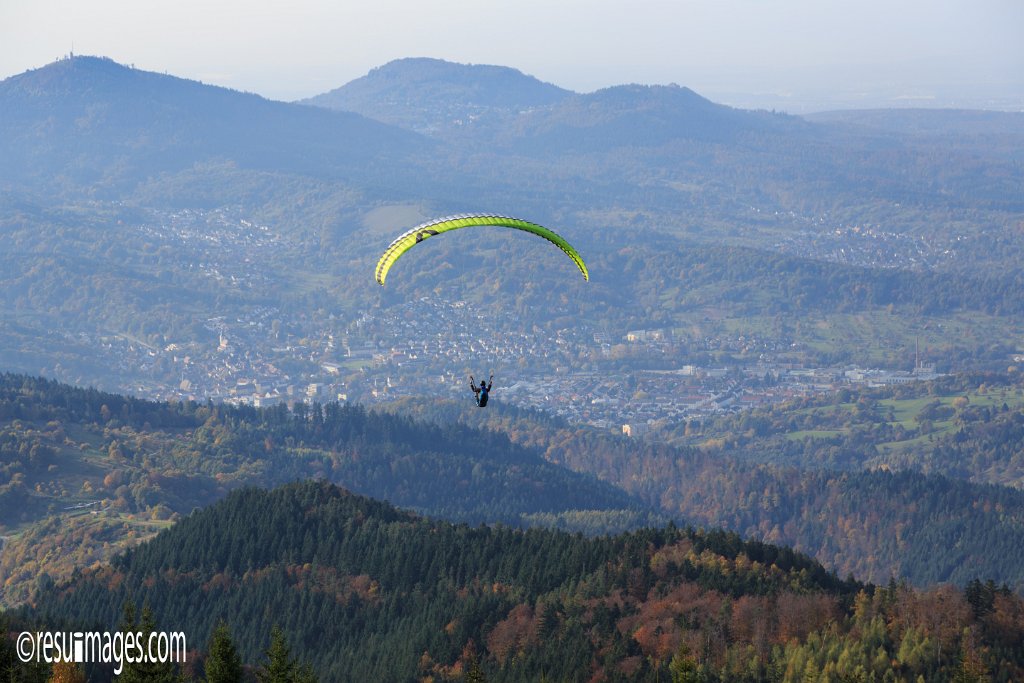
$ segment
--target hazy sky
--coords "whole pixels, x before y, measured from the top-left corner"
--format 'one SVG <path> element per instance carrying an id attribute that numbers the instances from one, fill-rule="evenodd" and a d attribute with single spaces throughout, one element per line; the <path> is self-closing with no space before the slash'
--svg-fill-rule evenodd
<path id="1" fill-rule="evenodd" d="M 722 102 L 797 110 L 833 103 L 917 103 L 948 106 L 1024 107 L 1024 0 L 247 0 L 0 0 L 0 79 L 45 64 L 67 53 L 102 55 L 134 66 L 288 100 L 314 95 L 339 86 L 394 58 L 414 56 L 509 66 L 580 93 L 619 83 L 680 83 Z"/>

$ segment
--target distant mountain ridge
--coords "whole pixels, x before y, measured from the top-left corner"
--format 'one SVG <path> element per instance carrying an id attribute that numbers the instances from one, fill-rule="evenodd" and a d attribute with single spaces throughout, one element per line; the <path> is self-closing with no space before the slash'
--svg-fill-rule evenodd
<path id="1" fill-rule="evenodd" d="M 514 132 L 508 137 L 519 138 L 518 143 L 534 150 L 609 150 L 619 147 L 658 147 L 676 140 L 691 140 L 717 143 L 734 141 L 742 133 L 802 133 L 811 127 L 796 117 L 773 113 L 741 110 L 712 102 L 688 88 L 675 85 L 653 86 L 631 84 L 612 87 L 566 99 L 550 107 L 523 113 L 514 124 Z"/>
<path id="2" fill-rule="evenodd" d="M 124 66 L 106 58 L 76 56 L 0 81 L 0 177 L 16 182 L 60 174 L 82 183 L 134 184 L 139 178 L 181 169 L 212 160 L 235 162 L 240 167 L 281 170 L 339 178 L 372 175 L 374 166 L 429 148 L 430 143 L 418 135 L 348 112 L 334 112 L 269 100 L 260 96 Z"/>
<path id="3" fill-rule="evenodd" d="M 19 188 L 40 192 L 85 190 L 91 197 L 123 199 L 142 184 L 177 173 L 186 186 L 198 165 L 266 172 L 344 184 L 369 194 L 369 200 L 431 201 L 453 207 L 538 203 L 547 209 L 554 201 L 587 214 L 611 195 L 652 217 L 652 224 L 664 227 L 663 212 L 675 223 L 697 205 L 717 217 L 748 221 L 747 210 L 786 209 L 795 196 L 800 214 L 825 210 L 837 194 L 854 203 L 867 195 L 899 204 L 942 203 L 1009 210 L 1019 209 L 1017 149 L 989 151 L 989 163 L 1002 164 L 994 174 L 980 174 L 968 148 L 939 164 L 928 150 L 943 141 L 928 137 L 921 150 L 878 128 L 821 123 L 773 112 L 743 110 L 717 104 L 679 86 L 618 86 L 580 95 L 505 67 L 455 64 L 431 59 L 397 60 L 339 89 L 295 105 L 173 77 L 133 69 L 104 58 L 74 56 L 0 82 L 0 178 Z M 309 104 L 337 105 L 340 98 L 351 111 L 331 111 Z M 857 165 L 844 162 L 850 152 L 861 156 Z"/>
<path id="4" fill-rule="evenodd" d="M 406 58 L 392 61 L 336 89 L 302 101 L 315 106 L 356 112 L 368 117 L 422 132 L 432 132 L 453 126 L 467 125 L 480 116 L 497 113 L 511 115 L 525 109 L 552 105 L 571 96 L 572 92 L 539 80 L 509 67 L 485 65 L 468 65 L 427 58 Z"/>
<path id="5" fill-rule="evenodd" d="M 582 95 L 544 82 L 507 67 L 462 64 L 423 58 L 395 60 L 335 90 L 302 101 L 307 104 L 350 111 L 419 132 L 444 138 L 455 135 L 462 139 L 475 136 L 485 144 L 501 141 L 513 146 L 524 143 L 528 149 L 607 148 L 636 145 L 658 145 L 677 138 L 725 140 L 744 130 L 777 129 L 782 125 L 798 126 L 797 117 L 741 110 L 711 102 L 688 88 L 677 86 L 618 85 Z"/>

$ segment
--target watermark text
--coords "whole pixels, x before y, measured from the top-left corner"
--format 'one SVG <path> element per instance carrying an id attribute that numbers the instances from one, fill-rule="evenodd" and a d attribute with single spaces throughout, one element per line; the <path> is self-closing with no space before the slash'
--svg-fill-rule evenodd
<path id="1" fill-rule="evenodd" d="M 62 662 L 114 664 L 114 675 L 120 675 L 125 664 L 146 663 L 184 663 L 187 649 L 185 634 L 181 632 L 71 632 L 23 632 L 17 637 L 16 647 L 18 656 L 25 664 L 32 661 L 49 663 Z"/>

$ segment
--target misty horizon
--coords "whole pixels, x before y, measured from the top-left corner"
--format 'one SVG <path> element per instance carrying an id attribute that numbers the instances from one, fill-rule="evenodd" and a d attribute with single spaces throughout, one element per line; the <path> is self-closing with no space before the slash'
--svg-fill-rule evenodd
<path id="1" fill-rule="evenodd" d="M 64 0 L 55 0 L 54 6 L 8 3 L 0 8 L 0 37 L 6 49 L 0 57 L 0 79 L 37 68 L 69 53 L 101 55 L 144 70 L 170 74 L 284 101 L 303 100 L 345 85 L 381 65 L 406 57 L 431 57 L 455 63 L 506 66 L 575 92 L 585 93 L 620 84 L 681 84 L 726 105 L 802 113 L 839 108 L 935 107 L 1024 111 L 1024 49 L 1018 35 L 1024 23 L 1024 5 L 1006 0 L 985 0 L 970 4 L 916 0 L 896 6 L 880 2 L 823 5 L 802 0 L 766 4 L 740 0 L 718 3 L 560 3 L 556 8 L 540 2 L 470 6 L 450 0 L 427 7 L 400 0 L 387 0 L 371 8 L 337 6 L 317 0 L 302 0 L 285 10 L 225 0 L 212 6 L 181 4 L 138 11 L 111 0 L 98 0 L 87 7 Z"/>
<path id="2" fill-rule="evenodd" d="M 591 90 L 574 88 L 556 81 L 547 81 L 512 64 L 472 64 L 431 57 L 399 57 L 346 81 L 292 99 L 276 97 L 268 93 L 240 88 L 217 82 L 217 74 L 195 75 L 150 69 L 133 62 L 122 62 L 109 56 L 69 52 L 18 74 L 6 75 L 4 79 L 30 72 L 69 58 L 89 57 L 109 60 L 126 67 L 152 72 L 257 95 L 269 100 L 291 103 L 301 102 L 343 87 L 388 64 L 413 59 L 433 59 L 453 65 L 509 68 L 548 84 L 579 94 L 586 94 L 623 85 L 674 86 L 686 87 L 715 102 L 738 108 L 772 110 L 798 115 L 845 109 L 899 109 L 908 108 L 971 109 L 1013 112 L 1024 111 L 1024 92 L 1011 82 L 972 83 L 953 79 L 945 82 L 917 81 L 891 75 L 887 81 L 870 82 L 856 76 L 857 68 L 850 66 L 843 69 L 850 77 L 830 81 L 824 70 L 806 69 L 804 85 L 798 88 L 787 88 L 780 82 L 745 83 L 736 73 L 721 80 L 708 79 L 691 82 L 665 81 L 642 82 L 625 80 L 600 86 Z"/>

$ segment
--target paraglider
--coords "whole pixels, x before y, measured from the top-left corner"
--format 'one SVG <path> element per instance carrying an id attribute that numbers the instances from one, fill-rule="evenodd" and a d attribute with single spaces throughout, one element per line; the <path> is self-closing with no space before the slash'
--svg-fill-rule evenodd
<path id="1" fill-rule="evenodd" d="M 477 406 L 483 408 L 487 406 L 490 391 L 493 385 L 493 374 L 486 383 L 481 380 L 478 387 L 472 375 L 470 375 L 470 385 L 475 397 Z"/>
<path id="2" fill-rule="evenodd" d="M 566 240 L 554 232 L 540 225 L 512 217 L 488 214 L 464 214 L 429 221 L 412 228 L 395 239 L 382 255 L 376 267 L 376 281 L 383 286 L 388 273 L 395 262 L 409 249 L 427 239 L 443 233 L 462 228 L 476 226 L 494 226 L 511 228 L 531 233 L 549 241 L 561 249 L 577 266 L 585 280 L 589 280 L 589 274 L 586 266 L 579 254 Z"/>
<path id="3" fill-rule="evenodd" d="M 390 270 L 397 260 L 410 249 L 423 241 L 444 233 L 467 227 L 480 226 L 493 226 L 510 228 L 527 232 L 547 240 L 559 248 L 575 264 L 585 280 L 589 281 L 589 273 L 587 267 L 579 253 L 561 236 L 545 227 L 525 220 L 501 215 L 481 213 L 456 215 L 429 221 L 416 226 L 398 236 L 383 253 L 376 266 L 375 279 L 382 287 Z M 475 397 L 476 406 L 483 408 L 487 406 L 493 382 L 493 374 L 487 382 L 481 381 L 478 385 L 470 375 L 470 385 Z"/>

